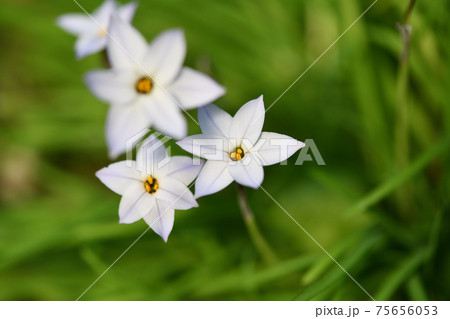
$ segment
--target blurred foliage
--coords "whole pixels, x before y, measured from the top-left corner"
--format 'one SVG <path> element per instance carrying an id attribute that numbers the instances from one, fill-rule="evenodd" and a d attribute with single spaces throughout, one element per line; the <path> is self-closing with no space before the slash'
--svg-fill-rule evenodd
<path id="1" fill-rule="evenodd" d="M 446 0 L 418 1 L 411 15 L 412 40 L 408 62 L 403 67 L 399 60 L 403 44 L 395 23 L 401 22 L 409 1 L 378 1 L 266 114 L 265 130 L 288 134 L 302 140 L 313 138 L 327 165 L 322 167 L 310 161 L 296 167 L 296 155 L 284 166 L 267 167 L 263 187 L 377 300 L 445 300 L 450 298 L 449 204 L 450 52 L 448 14 L 450 6 Z M 130 225 L 118 225 L 118 198 L 95 178 L 94 173 L 109 163 L 104 138 L 104 124 L 107 107 L 90 94 L 81 80 L 86 71 L 103 66 L 101 53 L 76 62 L 73 50 L 74 38 L 55 26 L 58 14 L 81 11 L 73 1 L 1 0 L 0 21 L 0 150 L 0 300 L 75 300 L 147 227 L 143 221 Z M 235 186 L 225 190 L 199 200 L 200 208 L 177 212 L 175 226 L 167 244 L 149 231 L 81 298 L 87 300 L 368 300 L 366 294 L 261 190 L 248 193 L 258 224 L 282 261 L 270 267 L 264 263 L 250 240 L 237 205 Z M 372 1 L 343 0 L 331 1 L 267 0 L 249 1 L 154 0 L 141 1 L 133 24 L 149 39 L 167 28 L 183 27 L 188 42 L 187 65 L 208 73 L 228 88 L 228 94 L 215 103 L 233 114 L 243 103 L 264 93 L 266 108 L 369 6 Z M 80 1 L 81 5 L 91 12 L 101 1 Z M 190 121 L 190 134 L 200 132 L 194 121 Z M 183 153 L 173 146 L 174 153 Z"/>

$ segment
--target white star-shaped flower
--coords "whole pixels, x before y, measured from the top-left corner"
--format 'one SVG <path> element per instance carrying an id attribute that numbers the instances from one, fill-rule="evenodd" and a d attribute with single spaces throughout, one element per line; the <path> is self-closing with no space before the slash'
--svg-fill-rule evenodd
<path id="1" fill-rule="evenodd" d="M 185 156 L 168 156 L 166 149 L 160 140 L 152 135 L 143 142 L 137 153 L 136 162 L 131 160 L 114 163 L 98 171 L 95 175 L 109 188 L 122 196 L 119 208 L 120 223 L 134 223 L 142 218 L 166 242 L 173 226 L 175 209 L 185 210 L 199 206 L 187 186 L 197 177 L 201 167 L 201 161 L 195 166 L 192 158 Z"/>
<path id="2" fill-rule="evenodd" d="M 61 28 L 70 33 L 79 36 L 75 44 L 75 50 L 77 58 L 82 58 L 86 56 L 103 50 L 106 46 L 107 38 L 107 34 L 111 16 L 115 14 L 125 21 L 130 22 L 133 18 L 137 7 L 137 3 L 133 2 L 120 6 L 113 0 L 106 0 L 99 8 L 92 13 L 90 18 L 87 14 L 65 14 L 59 17 L 58 18 L 57 23 Z"/>
<path id="3" fill-rule="evenodd" d="M 218 192 L 228 186 L 233 180 L 242 185 L 257 189 L 262 183 L 264 176 L 263 166 L 276 164 L 285 160 L 306 144 L 283 134 L 262 132 L 265 114 L 264 104 L 262 96 L 257 99 L 248 102 L 232 117 L 226 112 L 214 105 L 209 105 L 198 110 L 198 119 L 203 133 L 187 137 L 176 143 L 183 149 L 197 156 L 207 159 L 207 160 L 195 183 L 195 198 Z"/>
<path id="4" fill-rule="evenodd" d="M 107 51 L 112 70 L 96 70 L 87 74 L 86 81 L 92 92 L 100 99 L 111 104 L 107 120 L 106 129 L 107 142 L 110 156 L 115 157 L 125 152 L 127 140 L 146 128 L 153 127 L 158 131 L 180 140 L 187 135 L 187 122 L 182 113 L 183 110 L 195 108 L 209 103 L 221 96 L 225 93 L 225 89 L 209 77 L 201 73 L 182 66 L 185 57 L 186 45 L 183 32 L 177 29 L 166 31 L 161 34 L 148 45 L 143 37 L 134 27 L 118 18 L 113 16 L 110 27 L 110 37 L 107 44 Z"/>

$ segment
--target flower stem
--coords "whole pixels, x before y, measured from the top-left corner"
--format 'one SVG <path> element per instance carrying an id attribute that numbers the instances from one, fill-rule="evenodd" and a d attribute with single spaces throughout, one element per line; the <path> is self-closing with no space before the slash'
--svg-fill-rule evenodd
<path id="1" fill-rule="evenodd" d="M 267 264 L 274 264 L 278 262 L 278 258 L 269 245 L 260 231 L 257 225 L 252 212 L 248 204 L 247 198 L 246 191 L 245 187 L 237 183 L 238 190 L 238 198 L 239 204 L 243 217 L 244 221 L 253 243 Z"/>
<path id="2" fill-rule="evenodd" d="M 102 58 L 102 63 L 105 67 L 109 69 L 110 67 L 111 69 L 111 64 L 110 64 L 106 50 L 106 49 L 101 52 Z"/>
<path id="3" fill-rule="evenodd" d="M 409 4 L 406 11 L 404 15 L 403 21 L 403 25 L 407 25 L 408 23 L 408 21 L 414 6 L 416 2 L 416 0 L 410 0 Z"/>
<path id="4" fill-rule="evenodd" d="M 396 161 L 398 169 L 403 169 L 408 166 L 409 162 L 410 149 L 409 144 L 409 123 L 408 92 L 408 81 L 409 77 L 408 66 L 408 57 L 410 49 L 411 35 L 411 28 L 408 24 L 409 18 L 412 12 L 416 0 L 410 0 L 409 4 L 404 15 L 402 23 L 398 23 L 397 25 L 402 41 L 402 49 L 397 78 L 397 117 L 395 129 L 395 144 Z M 410 185 L 406 185 L 397 192 L 398 208 L 404 213 L 410 210 Z"/>

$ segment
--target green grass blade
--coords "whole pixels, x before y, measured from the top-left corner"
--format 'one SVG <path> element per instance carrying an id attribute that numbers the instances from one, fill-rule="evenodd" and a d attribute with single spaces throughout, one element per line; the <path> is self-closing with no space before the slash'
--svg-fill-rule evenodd
<path id="1" fill-rule="evenodd" d="M 375 295 L 375 299 L 380 301 L 385 300 L 389 300 L 405 280 L 407 280 L 411 275 L 422 263 L 425 259 L 427 255 L 427 250 L 422 248 L 407 258 L 388 276 L 384 279 L 383 285 L 380 289 Z"/>
<path id="2" fill-rule="evenodd" d="M 433 160 L 444 152 L 447 151 L 450 145 L 450 138 L 447 138 L 441 141 L 430 148 L 406 168 L 393 176 L 381 184 L 351 207 L 346 213 L 345 215 L 352 216 L 365 211 L 389 195 L 404 183 L 412 178 L 419 173 Z"/>

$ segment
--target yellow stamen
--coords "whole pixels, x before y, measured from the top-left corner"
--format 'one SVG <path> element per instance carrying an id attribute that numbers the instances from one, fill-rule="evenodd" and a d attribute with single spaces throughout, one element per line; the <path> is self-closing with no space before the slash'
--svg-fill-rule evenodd
<path id="1" fill-rule="evenodd" d="M 104 28 L 102 28 L 98 31 L 98 35 L 101 37 L 105 37 L 107 33 L 107 30 Z"/>
<path id="2" fill-rule="evenodd" d="M 150 78 L 148 77 L 141 77 L 136 83 L 135 88 L 136 86 L 136 91 L 141 94 L 147 94 L 151 91 L 152 87 L 152 82 Z"/>
<path id="3" fill-rule="evenodd" d="M 158 180 L 151 176 L 144 182 L 144 187 L 147 192 L 151 194 L 153 194 L 158 190 L 159 186 Z"/>
<path id="4" fill-rule="evenodd" d="M 234 150 L 234 151 L 230 153 L 230 159 L 234 161 L 238 161 L 242 159 L 244 156 L 243 148 L 239 147 Z"/>

